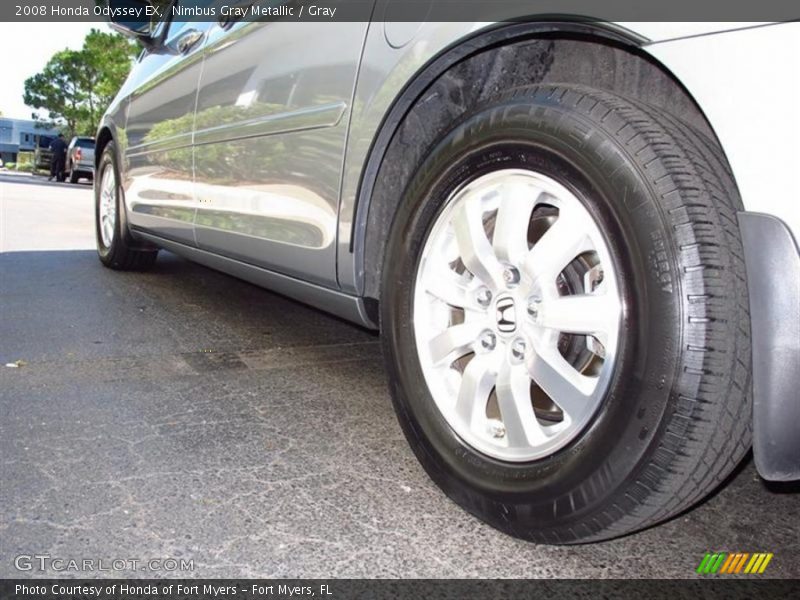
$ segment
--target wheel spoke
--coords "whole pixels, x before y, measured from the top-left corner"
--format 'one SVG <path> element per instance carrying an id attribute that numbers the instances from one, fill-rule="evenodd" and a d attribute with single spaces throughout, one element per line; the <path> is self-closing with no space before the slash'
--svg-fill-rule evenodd
<path id="1" fill-rule="evenodd" d="M 484 226 L 481 200 L 477 197 L 470 197 L 465 200 L 454 215 L 453 222 L 460 256 L 466 268 L 479 280 L 494 290 L 501 288 L 504 284 L 502 277 L 502 268 L 487 237 Z"/>
<path id="2" fill-rule="evenodd" d="M 474 304 L 469 294 L 469 289 L 466 283 L 452 271 L 439 270 L 438 272 L 433 272 L 426 279 L 424 283 L 425 289 L 428 293 L 452 306 L 462 308 L 472 308 Z"/>
<path id="3" fill-rule="evenodd" d="M 595 380 L 580 373 L 562 357 L 555 346 L 555 341 L 541 348 L 544 344 L 537 344 L 535 355 L 529 367 L 530 371 L 530 376 L 534 381 L 562 410 L 573 422 L 580 419 L 584 412 L 592 408 L 591 396 L 595 386 Z"/>
<path id="4" fill-rule="evenodd" d="M 609 333 L 618 326 L 621 308 L 618 300 L 614 294 L 581 294 L 580 295 L 562 296 L 542 303 L 539 313 L 539 324 L 547 328 L 553 329 L 561 332 L 591 334 L 599 338 L 607 338 Z M 605 344 L 605 340 L 599 340 Z"/>
<path id="5" fill-rule="evenodd" d="M 544 288 L 554 290 L 556 277 L 571 261 L 581 254 L 592 249 L 592 242 L 584 227 L 583 221 L 561 211 L 559 217 L 556 221 L 535 244 L 527 255 L 523 264 L 523 269 L 535 281 L 540 281 Z"/>
<path id="6" fill-rule="evenodd" d="M 106 238 L 109 244 L 109 246 L 113 237 L 114 221 L 109 215 L 105 219 L 104 225 L 106 234 Z"/>
<path id="7" fill-rule="evenodd" d="M 114 173 L 112 167 L 106 167 L 101 180 L 99 196 L 99 205 L 98 210 L 100 221 L 100 232 L 103 244 L 107 248 L 111 246 L 113 240 L 116 218 L 116 185 Z"/>
<path id="8" fill-rule="evenodd" d="M 523 366 L 519 365 L 513 366 L 506 360 L 500 370 L 496 386 L 496 394 L 509 445 L 513 447 L 525 447 L 542 443 L 546 441 L 546 437 L 536 418 L 531 399 L 530 386 L 530 379 Z"/>
<path id="9" fill-rule="evenodd" d="M 486 407 L 490 393 L 495 383 L 496 377 L 489 356 L 483 355 L 472 358 L 463 372 L 462 379 L 456 403 L 456 413 L 469 427 L 473 428 L 481 421 L 485 421 Z"/>
<path id="10" fill-rule="evenodd" d="M 528 230 L 534 203 L 541 191 L 529 184 L 518 182 L 508 182 L 501 187 L 501 198 L 497 213 L 493 238 L 493 246 L 497 256 L 501 260 L 511 264 L 519 262 L 529 250 L 528 243 Z"/>
<path id="11" fill-rule="evenodd" d="M 449 327 L 439 334 L 434 337 L 429 343 L 429 348 L 432 360 L 435 366 L 440 366 L 443 364 L 450 364 L 451 362 L 472 351 L 472 347 L 483 328 L 479 325 L 472 323 L 464 323 Z"/>

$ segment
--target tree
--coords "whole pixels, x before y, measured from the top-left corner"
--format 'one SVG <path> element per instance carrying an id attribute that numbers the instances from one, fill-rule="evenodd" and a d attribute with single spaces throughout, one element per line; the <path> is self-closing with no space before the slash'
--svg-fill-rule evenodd
<path id="1" fill-rule="evenodd" d="M 87 68 L 87 83 L 93 91 L 98 102 L 101 115 L 109 105 L 129 74 L 133 59 L 138 53 L 140 49 L 139 45 L 118 34 L 106 33 L 92 29 L 85 39 L 82 52 Z"/>
<path id="2" fill-rule="evenodd" d="M 43 70 L 25 81 L 23 98 L 26 105 L 47 111 L 51 122 L 63 122 L 69 135 L 94 135 L 101 116 L 128 75 L 133 57 L 138 50 L 138 45 L 119 35 L 92 29 L 85 39 L 81 50 L 66 49 L 56 53 L 48 62 Z"/>
<path id="3" fill-rule="evenodd" d="M 75 134 L 80 126 L 84 126 L 88 113 L 85 100 L 86 92 L 81 89 L 83 76 L 79 51 L 64 50 L 55 54 L 48 62 L 43 71 L 26 80 L 24 84 L 25 91 L 23 98 L 26 104 L 35 108 L 47 110 L 52 121 L 63 120 L 71 134 Z"/>

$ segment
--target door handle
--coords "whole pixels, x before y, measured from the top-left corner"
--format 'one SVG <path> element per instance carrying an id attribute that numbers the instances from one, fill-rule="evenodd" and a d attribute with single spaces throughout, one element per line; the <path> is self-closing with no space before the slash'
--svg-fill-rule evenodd
<path id="1" fill-rule="evenodd" d="M 181 34 L 175 42 L 175 46 L 179 53 L 186 54 L 203 38 L 203 32 L 195 29 L 189 29 Z"/>

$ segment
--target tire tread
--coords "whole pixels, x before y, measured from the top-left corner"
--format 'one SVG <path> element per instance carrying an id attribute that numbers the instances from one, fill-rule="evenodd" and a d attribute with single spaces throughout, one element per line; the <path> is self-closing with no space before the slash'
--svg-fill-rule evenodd
<path id="1" fill-rule="evenodd" d="M 695 398 L 681 396 L 674 412 L 663 424 L 665 434 L 623 494 L 626 506 L 613 505 L 594 519 L 593 534 L 577 537 L 572 529 L 559 533 L 560 543 L 606 539 L 654 525 L 687 510 L 724 482 L 749 450 L 752 439 L 749 310 L 743 252 L 736 213 L 743 206 L 721 148 L 675 116 L 657 108 L 608 93 L 576 86 L 551 86 L 562 90 L 557 100 L 595 120 L 629 152 L 638 157 L 653 153 L 643 164 L 645 172 L 659 164 L 665 167 L 663 175 L 650 180 L 654 188 L 670 184 L 658 194 L 662 209 L 672 228 L 687 241 L 676 248 L 682 271 L 686 313 L 685 334 L 688 340 L 684 347 L 681 379 L 695 379 L 680 386 L 696 388 Z M 550 85 L 515 89 L 510 99 L 540 95 Z M 688 349 L 699 338 L 705 350 L 699 354 Z M 589 96 L 596 101 L 587 112 L 583 109 Z M 614 128 L 614 119 L 624 120 L 624 126 Z M 531 532 L 531 539 L 543 539 L 540 532 Z M 728 302 L 713 302 L 717 298 L 727 298 Z M 691 301 L 705 296 L 706 302 Z M 625 133 L 629 125 L 636 133 Z"/>

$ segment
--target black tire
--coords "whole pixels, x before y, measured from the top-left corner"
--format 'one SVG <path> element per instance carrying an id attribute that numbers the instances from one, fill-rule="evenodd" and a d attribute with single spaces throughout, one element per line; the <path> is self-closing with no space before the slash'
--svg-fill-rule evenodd
<path id="1" fill-rule="evenodd" d="M 95 211 L 96 239 L 99 259 L 104 266 L 117 270 L 143 270 L 149 268 L 156 262 L 158 250 L 144 250 L 136 248 L 128 230 L 123 221 L 124 202 L 121 202 L 122 191 L 119 183 L 120 179 L 115 144 L 110 141 L 104 148 L 98 167 L 97 185 L 94 186 L 95 198 Z M 110 168 L 114 170 L 116 189 L 115 199 L 116 205 L 116 218 L 113 236 L 108 247 L 104 244 L 100 230 L 100 199 L 101 187 L 105 170 Z"/>
<path id="2" fill-rule="evenodd" d="M 424 468 L 449 497 L 482 520 L 511 535 L 536 542 L 562 544 L 604 540 L 645 528 L 685 511 L 724 481 L 748 451 L 751 441 L 750 350 L 748 300 L 742 248 L 736 217 L 741 202 L 719 147 L 675 117 L 605 92 L 578 86 L 536 86 L 517 89 L 458 123 L 426 156 L 405 193 L 389 235 L 381 294 L 381 324 L 395 410 L 405 435 Z M 469 181 L 499 168 L 533 168 L 567 186 L 595 217 L 608 241 L 626 308 L 614 376 L 598 411 L 581 433 L 565 447 L 543 459 L 525 463 L 502 462 L 470 448 L 448 426 L 427 389 L 416 350 L 413 327 L 413 295 L 420 254 L 434 219 L 454 190 Z"/>

